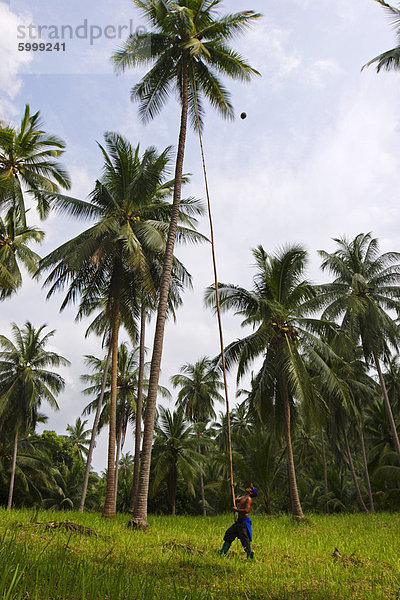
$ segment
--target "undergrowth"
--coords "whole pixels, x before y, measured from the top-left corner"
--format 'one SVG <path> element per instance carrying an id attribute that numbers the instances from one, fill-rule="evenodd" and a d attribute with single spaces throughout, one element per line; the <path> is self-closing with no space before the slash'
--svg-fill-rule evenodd
<path id="1" fill-rule="evenodd" d="M 150 517 L 148 530 L 144 532 L 128 530 L 126 516 L 118 515 L 115 521 L 103 520 L 99 514 L 40 512 L 39 523 L 32 523 L 33 511 L 0 509 L 0 599 L 5 600 L 208 600 L 216 599 L 271 600 L 396 600 L 400 600 L 400 559 L 399 544 L 400 514 L 310 516 L 305 523 L 296 523 L 289 516 L 273 517 L 255 515 L 253 519 L 254 561 L 248 560 L 237 540 L 226 557 L 220 557 L 215 550 L 221 546 L 224 530 L 232 523 L 229 515 L 213 517 Z M 50 528 L 49 521 L 68 521 L 84 526 L 77 529 L 66 526 Z"/>

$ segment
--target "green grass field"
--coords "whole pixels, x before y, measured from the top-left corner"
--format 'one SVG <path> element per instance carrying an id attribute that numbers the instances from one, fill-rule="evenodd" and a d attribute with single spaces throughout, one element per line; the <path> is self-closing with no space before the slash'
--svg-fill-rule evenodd
<path id="1" fill-rule="evenodd" d="M 255 561 L 247 561 L 239 542 L 235 541 L 225 559 L 216 554 L 215 549 L 221 546 L 224 531 L 231 523 L 231 515 L 212 517 L 150 517 L 148 532 L 134 532 L 126 528 L 127 516 L 120 516 L 113 522 L 104 521 L 98 514 L 40 512 L 38 519 L 42 524 L 32 524 L 33 511 L 7 511 L 0 509 L 0 599 L 5 600 L 128 600 L 173 599 L 182 600 L 231 599 L 256 600 L 311 599 L 315 600 L 400 599 L 400 514 L 309 516 L 307 523 L 297 524 L 288 516 L 277 517 L 253 516 L 253 545 Z M 45 524 L 52 520 L 69 520 L 94 530 L 95 534 L 48 529 Z M 331 557 L 336 546 L 342 558 Z"/>

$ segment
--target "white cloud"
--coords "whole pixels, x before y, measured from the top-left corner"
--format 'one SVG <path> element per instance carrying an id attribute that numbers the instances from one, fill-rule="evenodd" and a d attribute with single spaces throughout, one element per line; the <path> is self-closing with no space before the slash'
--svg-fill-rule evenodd
<path id="1" fill-rule="evenodd" d="M 250 57 L 250 63 L 262 72 L 264 82 L 269 88 L 272 84 L 274 90 L 278 90 L 287 80 L 292 80 L 297 85 L 317 87 L 322 87 L 330 82 L 333 76 L 341 74 L 342 70 L 333 58 L 321 58 L 317 59 L 309 57 L 297 48 L 294 42 L 294 32 L 289 29 L 276 28 L 271 22 L 265 22 L 250 33 L 245 53 Z"/>
<path id="2" fill-rule="evenodd" d="M 2 67 L 0 71 L 0 117 L 8 117 L 16 113 L 16 111 L 11 102 L 21 90 L 22 82 L 20 75 L 21 69 L 32 61 L 32 56 L 29 52 L 18 51 L 18 47 L 17 30 L 18 26 L 29 24 L 30 20 L 29 16 L 25 14 L 16 14 L 11 11 L 9 6 L 5 2 L 0 2 L 0 63 Z"/>
<path id="3" fill-rule="evenodd" d="M 312 63 L 304 69 L 304 76 L 306 80 L 308 80 L 311 85 L 315 87 L 323 87 L 332 77 L 340 75 L 343 71 L 335 61 L 331 59 L 321 59 Z"/>
<path id="4" fill-rule="evenodd" d="M 288 49 L 291 32 L 274 26 L 271 22 L 261 22 L 251 33 L 246 41 L 246 55 L 253 66 L 263 72 L 263 76 L 267 76 L 270 81 L 277 85 L 288 76 L 297 71 L 302 63 L 302 58 L 299 52 L 295 49 Z"/>
<path id="5" fill-rule="evenodd" d="M 13 0 L 12 4 L 14 13 L 26 15 L 29 10 L 30 18 L 17 24 L 31 26 L 21 31 L 21 42 L 39 42 L 59 44 L 58 50 L 46 52 L 25 53 L 33 62 L 30 71 L 36 75 L 58 75 L 63 74 L 78 75 L 113 74 L 113 66 L 110 59 L 113 52 L 128 36 L 139 28 L 143 29 L 143 23 L 138 14 L 129 3 L 122 4 L 115 10 L 115 5 L 107 0 L 98 0 L 94 8 L 92 0 L 71 0 L 67 2 L 55 2 L 51 0 L 44 0 L 38 3 L 31 3 L 27 0 Z M 17 45 L 17 28 L 13 26 L 10 30 L 12 47 Z"/>
<path id="6" fill-rule="evenodd" d="M 324 5 L 329 7 L 330 10 L 335 10 L 339 17 L 347 21 L 355 21 L 359 13 L 360 8 L 354 2 L 349 4 L 348 0 L 335 0 L 334 4 L 331 0 L 292 0 L 293 3 L 297 5 L 304 10 L 313 10 L 317 7 L 319 8 Z"/>
<path id="7" fill-rule="evenodd" d="M 392 243 L 392 249 L 398 247 L 400 173 L 398 167 L 398 158 L 400 151 L 400 137 L 395 128 L 399 117 L 395 79 L 377 80 L 375 73 L 361 74 L 359 89 L 353 87 L 342 100 L 336 115 L 330 115 L 325 127 L 316 132 L 305 147 L 303 139 L 298 142 L 295 135 L 283 145 L 278 156 L 269 139 L 264 139 L 257 149 L 248 147 L 252 162 L 219 183 L 217 173 L 219 167 L 215 166 L 213 196 L 219 200 L 217 215 L 220 246 L 224 255 L 220 258 L 235 269 L 239 277 L 248 277 L 249 256 L 244 249 L 262 243 L 269 252 L 284 242 L 299 241 L 314 250 L 325 247 L 331 238 L 345 233 L 350 236 L 372 230 L 377 237 L 385 236 L 385 243 Z M 304 154 L 293 163 L 288 160 L 290 146 L 304 149 Z M 229 213 L 229 232 L 226 227 L 226 217 Z M 232 208 L 232 197 L 237 200 Z"/>

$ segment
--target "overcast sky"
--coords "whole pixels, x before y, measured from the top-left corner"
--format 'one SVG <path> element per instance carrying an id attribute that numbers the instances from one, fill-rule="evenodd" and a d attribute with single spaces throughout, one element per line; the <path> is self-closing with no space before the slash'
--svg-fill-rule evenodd
<path id="1" fill-rule="evenodd" d="M 253 273 L 251 249 L 260 244 L 271 253 L 286 243 L 299 242 L 310 251 L 309 278 L 321 281 L 317 249 L 333 250 L 332 238 L 372 231 L 384 250 L 399 250 L 400 128 L 399 73 L 377 73 L 371 68 L 361 71 L 366 61 L 395 45 L 395 37 L 384 9 L 372 0 L 224 0 L 223 13 L 251 8 L 264 14 L 249 33 L 234 42 L 235 46 L 263 76 L 246 85 L 228 82 L 237 114 L 246 111 L 248 119 L 225 122 L 209 108 L 207 112 L 204 138 L 216 232 L 219 280 L 251 287 Z M 147 25 L 128 0 L 45 0 L 0 2 L 0 115 L 18 123 L 26 103 L 42 114 L 46 131 L 61 136 L 68 146 L 63 161 L 72 177 L 72 195 L 85 199 L 100 173 L 103 162 L 95 141 L 102 141 L 104 131 L 118 131 L 143 149 L 154 144 L 161 150 L 178 142 L 179 108 L 174 97 L 157 119 L 145 126 L 138 119 L 137 106 L 130 101 L 130 90 L 140 77 L 140 70 L 116 77 L 109 56 L 128 32 Z M 88 400 L 81 395 L 80 373 L 87 372 L 81 360 L 84 354 L 102 355 L 97 338 L 84 339 L 85 323 L 74 324 L 75 307 L 59 314 L 62 295 L 47 302 L 39 284 L 26 279 L 19 294 L 1 305 L 0 332 L 9 335 L 12 320 L 20 326 L 28 319 L 37 327 L 45 323 L 56 332 L 51 347 L 72 361 L 71 367 L 62 371 L 68 385 L 59 400 L 61 411 L 56 414 L 43 407 L 49 419 L 46 426 L 63 435 L 67 423 L 73 424 Z M 209 246 L 181 248 L 176 251 L 194 277 L 194 292 L 187 292 L 176 324 L 168 323 L 164 348 L 162 383 L 168 385 L 168 378 L 179 371 L 181 364 L 218 353 L 218 338 L 215 318 L 203 308 L 203 292 L 213 279 Z M 43 256 L 88 225 L 53 215 L 43 224 L 47 239 L 39 251 Z M 188 137 L 184 170 L 193 174 L 184 194 L 205 198 L 198 143 L 192 131 Z M 39 42 L 65 43 L 65 51 L 39 52 L 18 51 L 18 43 Z M 243 334 L 239 321 L 231 315 L 224 318 L 224 336 L 227 343 Z M 99 472 L 105 468 L 106 440 L 102 434 L 95 452 L 94 466 Z M 201 232 L 208 234 L 206 219 L 200 223 Z M 235 385 L 232 377 L 230 395 L 234 403 Z M 124 451 L 132 451 L 132 441 L 127 439 Z M 38 222 L 31 210 L 30 222 Z M 37 37 L 41 26 L 42 41 Z"/>

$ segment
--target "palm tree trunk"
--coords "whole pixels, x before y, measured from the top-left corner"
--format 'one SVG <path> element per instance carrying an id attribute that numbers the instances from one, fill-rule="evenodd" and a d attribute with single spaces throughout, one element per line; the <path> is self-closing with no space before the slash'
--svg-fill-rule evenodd
<path id="1" fill-rule="evenodd" d="M 327 469 L 326 454 L 325 448 L 324 433 L 322 427 L 321 429 L 321 447 L 323 464 L 324 480 L 324 494 L 327 499 L 327 497 L 329 492 L 328 487 Z M 329 514 L 329 508 L 328 503 L 326 500 L 325 507 L 325 512 Z"/>
<path id="2" fill-rule="evenodd" d="M 285 421 L 285 435 L 287 448 L 288 464 L 289 486 L 292 511 L 293 516 L 296 520 L 300 520 L 304 519 L 304 516 L 300 502 L 297 485 L 291 438 L 291 422 L 290 407 L 288 389 L 288 385 L 286 377 L 282 375 L 282 390 L 284 403 Z"/>
<path id="3" fill-rule="evenodd" d="M 139 343 L 139 365 L 138 382 L 137 403 L 135 423 L 135 442 L 134 465 L 133 479 L 130 502 L 129 512 L 133 514 L 137 497 L 138 499 L 139 483 L 140 455 L 141 432 L 143 385 L 144 371 L 145 349 L 146 310 L 143 298 L 142 296 L 141 313 L 140 342 Z"/>
<path id="4" fill-rule="evenodd" d="M 374 350 L 373 355 L 379 378 L 384 398 L 386 408 L 392 432 L 392 434 L 399 463 L 400 463 L 400 444 L 395 422 L 394 419 L 386 387 L 381 369 L 379 360 L 377 355 Z"/>
<path id="5" fill-rule="evenodd" d="M 117 379 L 118 355 L 119 310 L 119 303 L 120 305 L 118 279 L 116 276 L 116 291 L 114 301 L 113 330 L 112 339 L 112 360 L 111 383 L 110 406 L 109 431 L 108 458 L 105 505 L 103 511 L 103 517 L 113 518 L 115 515 L 115 475 L 114 471 L 115 467 L 116 426 Z"/>
<path id="6" fill-rule="evenodd" d="M 164 333 L 169 292 L 174 246 L 178 222 L 181 193 L 183 165 L 187 125 L 188 105 L 188 55 L 186 50 L 183 54 L 182 66 L 181 115 L 180 130 L 176 163 L 173 200 L 170 223 L 167 240 L 161 279 L 160 292 L 153 348 L 146 408 L 139 486 L 141 492 L 131 520 L 131 525 L 139 527 L 147 527 L 147 508 L 152 448 L 157 397 L 158 385 L 163 345 Z"/>
<path id="7" fill-rule="evenodd" d="M 351 452 L 345 427 L 343 427 L 344 438 L 347 456 L 352 477 L 354 483 L 359 504 L 363 512 L 368 512 L 362 497 L 354 467 Z"/>
<path id="8" fill-rule="evenodd" d="M 290 476 L 289 463 L 287 463 L 286 472 L 287 470 L 287 492 L 289 500 L 289 504 L 290 512 L 294 513 L 293 512 L 293 506 L 291 494 L 290 480 Z"/>
<path id="9" fill-rule="evenodd" d="M 10 480 L 9 491 L 8 501 L 7 505 L 7 509 L 11 509 L 13 498 L 13 494 L 15 478 L 16 466 L 17 455 L 18 443 L 18 428 L 17 426 L 15 433 L 13 453 L 12 467 Z"/>
<path id="10" fill-rule="evenodd" d="M 206 516 L 205 499 L 204 486 L 203 471 L 201 467 L 200 474 L 200 484 L 201 500 L 202 512 L 203 516 Z M 201 452 L 201 448 L 200 443 L 197 449 L 197 450 L 199 454 L 203 454 Z M 200 434 L 198 434 L 199 439 L 200 438 Z"/>
<path id="11" fill-rule="evenodd" d="M 108 373 L 111 360 L 112 344 L 110 344 L 106 361 L 102 383 L 94 421 L 91 436 L 87 459 L 84 479 L 79 509 L 79 512 L 83 512 L 85 503 L 92 458 L 97 433 L 101 410 L 103 402 L 105 389 L 107 381 Z"/>
<path id="12" fill-rule="evenodd" d="M 116 453 L 115 468 L 115 506 L 116 508 L 117 497 L 118 487 L 119 469 L 118 465 L 120 457 L 121 448 L 122 434 L 122 419 L 121 417 L 118 430 L 117 441 Z"/>
<path id="13" fill-rule="evenodd" d="M 368 466 L 366 453 L 364 435 L 362 427 L 360 427 L 360 436 L 361 442 L 362 452 L 364 467 L 365 474 L 367 486 L 369 499 L 370 512 L 374 512 L 374 505 L 371 486 L 369 474 L 368 470 Z"/>
<path id="14" fill-rule="evenodd" d="M 175 463 L 170 472 L 168 479 L 168 487 L 169 497 L 171 508 L 171 512 L 172 516 L 176 516 L 176 502 L 177 480 L 177 471 Z"/>

